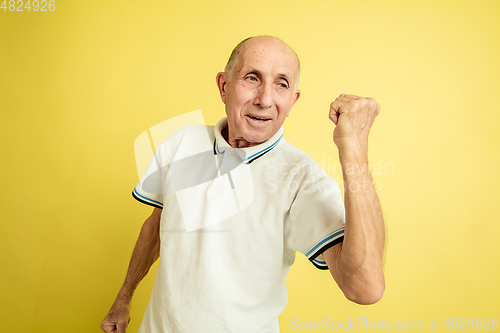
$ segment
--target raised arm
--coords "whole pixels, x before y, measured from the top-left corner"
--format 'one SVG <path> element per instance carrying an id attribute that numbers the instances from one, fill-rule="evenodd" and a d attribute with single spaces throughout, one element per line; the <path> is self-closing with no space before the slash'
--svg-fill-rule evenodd
<path id="1" fill-rule="evenodd" d="M 153 263 L 159 258 L 160 248 L 160 237 L 159 232 L 162 209 L 154 208 L 153 213 L 147 218 L 142 227 L 137 241 L 132 254 L 125 280 L 110 310 L 104 319 L 101 324 L 101 329 L 107 333 L 124 333 L 130 320 L 130 315 L 131 301 L 135 290 L 141 281 L 147 274 Z"/>
<path id="2" fill-rule="evenodd" d="M 338 148 L 340 161 L 343 171 L 346 218 L 344 241 L 326 250 L 323 254 L 332 275 L 346 297 L 350 300 L 359 304 L 372 304 L 378 301 L 382 296 L 385 288 L 385 284 L 382 264 L 385 238 L 385 231 L 383 218 L 378 198 L 373 186 L 368 163 L 368 134 L 375 118 L 380 110 L 380 106 L 374 99 L 342 94 L 330 106 L 330 118 L 335 124 L 334 141 Z"/>

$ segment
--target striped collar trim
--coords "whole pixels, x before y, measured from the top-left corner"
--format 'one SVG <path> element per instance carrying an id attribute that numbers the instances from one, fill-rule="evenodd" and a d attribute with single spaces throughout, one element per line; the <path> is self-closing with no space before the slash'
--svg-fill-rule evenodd
<path id="1" fill-rule="evenodd" d="M 246 148 L 232 148 L 226 141 L 222 136 L 221 131 L 228 125 L 227 116 L 218 122 L 214 129 L 214 154 L 219 154 L 224 152 L 228 148 L 233 149 L 242 158 L 245 163 L 249 164 L 255 160 L 259 158 L 271 150 L 278 145 L 283 135 L 284 130 L 282 126 L 271 138 L 264 142 L 258 145 Z"/>

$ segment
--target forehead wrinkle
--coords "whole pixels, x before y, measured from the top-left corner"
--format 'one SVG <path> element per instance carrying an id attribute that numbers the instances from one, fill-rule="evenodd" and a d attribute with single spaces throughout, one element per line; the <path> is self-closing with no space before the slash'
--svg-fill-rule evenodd
<path id="1" fill-rule="evenodd" d="M 239 76 L 239 74 L 244 73 L 244 74 L 254 72 L 263 77 L 268 68 L 265 67 L 271 67 L 271 74 L 274 70 L 279 72 L 274 76 L 277 78 L 281 77 L 285 78 L 289 80 L 293 79 L 293 72 L 289 73 L 286 71 L 283 72 L 282 69 L 275 69 L 275 67 L 288 67 L 287 61 L 280 64 L 275 64 L 269 65 L 266 61 L 256 60 L 254 59 L 249 63 L 241 62 L 241 66 L 237 72 Z M 255 66 L 254 62 L 255 63 L 261 63 L 265 69 L 259 69 L 260 66 Z"/>

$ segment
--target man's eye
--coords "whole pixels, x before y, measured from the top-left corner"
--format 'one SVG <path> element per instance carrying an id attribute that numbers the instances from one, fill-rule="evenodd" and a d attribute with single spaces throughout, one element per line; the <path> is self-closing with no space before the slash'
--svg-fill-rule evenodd
<path id="1" fill-rule="evenodd" d="M 287 88 L 288 87 L 285 83 L 281 83 L 279 84 L 281 88 Z"/>
<path id="2" fill-rule="evenodd" d="M 256 77 L 252 76 L 251 76 L 247 78 L 251 81 L 255 81 L 253 82 L 257 81 Z"/>

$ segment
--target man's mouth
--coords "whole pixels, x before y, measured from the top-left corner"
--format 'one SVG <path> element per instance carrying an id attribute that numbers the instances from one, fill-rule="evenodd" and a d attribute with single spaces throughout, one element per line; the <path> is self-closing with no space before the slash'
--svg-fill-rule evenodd
<path id="1" fill-rule="evenodd" d="M 265 122 L 271 120 L 271 118 L 265 117 L 261 117 L 249 115 L 246 116 L 254 120 L 259 121 Z"/>

